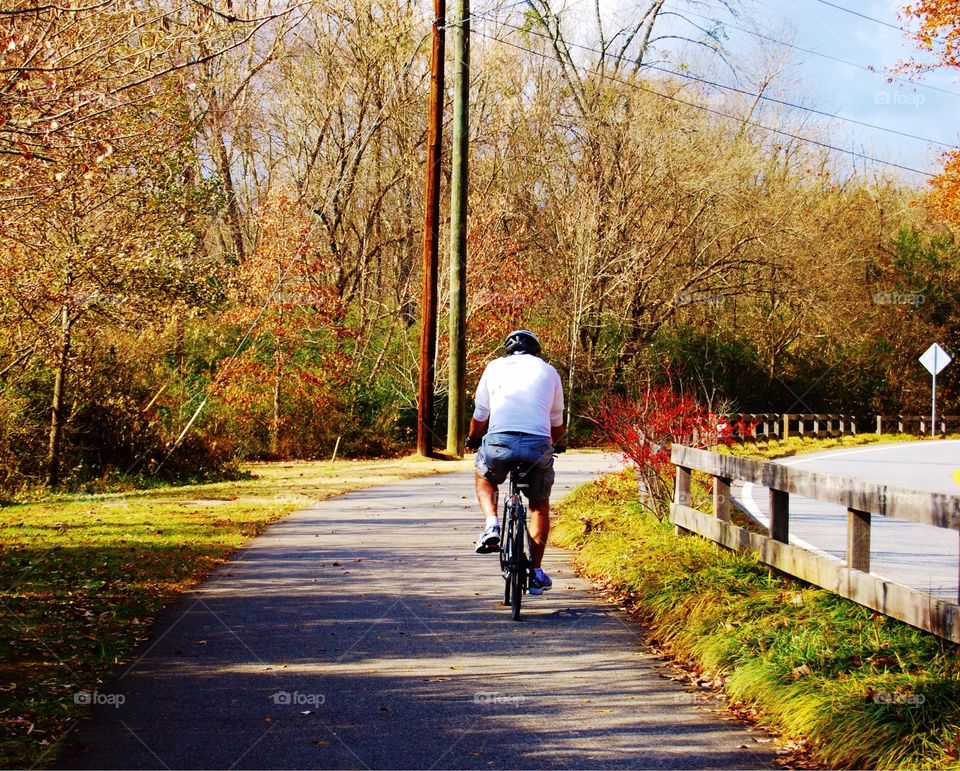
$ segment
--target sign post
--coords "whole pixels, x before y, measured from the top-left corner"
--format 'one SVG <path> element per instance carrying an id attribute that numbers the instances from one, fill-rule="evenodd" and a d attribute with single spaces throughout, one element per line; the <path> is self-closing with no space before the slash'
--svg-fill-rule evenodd
<path id="1" fill-rule="evenodd" d="M 931 423 L 931 437 L 936 436 L 936 377 L 952 360 L 951 356 L 937 343 L 933 343 L 919 358 L 919 362 L 932 374 Z"/>

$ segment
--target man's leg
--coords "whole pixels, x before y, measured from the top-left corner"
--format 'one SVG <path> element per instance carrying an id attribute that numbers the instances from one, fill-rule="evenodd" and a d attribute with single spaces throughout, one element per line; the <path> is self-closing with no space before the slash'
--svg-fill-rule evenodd
<path id="1" fill-rule="evenodd" d="M 548 498 L 536 503 L 529 503 L 530 515 L 528 525 L 531 542 L 531 561 L 534 568 L 541 567 L 550 528 L 550 503 Z"/>
<path id="2" fill-rule="evenodd" d="M 486 521 L 490 522 L 491 518 L 497 520 L 497 515 L 495 499 L 496 487 L 488 480 L 478 472 L 476 475 L 476 492 L 478 501 L 483 515 Z"/>
<path id="3" fill-rule="evenodd" d="M 476 476 L 476 489 L 478 501 L 485 520 L 484 529 L 477 541 L 474 552 L 481 554 L 498 551 L 500 543 L 500 536 L 495 498 L 497 489 L 495 485 L 478 472 Z"/>

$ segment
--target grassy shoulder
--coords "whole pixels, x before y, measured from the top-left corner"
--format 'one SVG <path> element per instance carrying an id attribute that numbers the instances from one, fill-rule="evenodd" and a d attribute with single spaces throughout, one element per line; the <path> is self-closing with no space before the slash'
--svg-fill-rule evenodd
<path id="1" fill-rule="evenodd" d="M 732 454 L 744 457 L 766 460 L 837 449 L 848 449 L 861 446 L 926 441 L 940 441 L 910 434 L 886 434 L 864 433 L 855 435 L 820 439 L 809 437 L 792 436 L 785 440 L 772 439 L 766 442 L 735 444 L 718 448 L 719 452 Z M 951 434 L 942 438 L 949 439 L 960 439 L 960 434 Z"/>
<path id="2" fill-rule="evenodd" d="M 0 534 L 0 767 L 28 767 L 50 761 L 63 734 L 86 710 L 77 693 L 92 690 L 145 639 L 156 614 L 175 597 L 205 576 L 228 555 L 276 520 L 315 501 L 365 487 L 468 467 L 471 461 L 448 462 L 409 458 L 396 460 L 255 464 L 245 467 L 251 478 L 232 482 L 165 488 L 122 494 L 59 496 L 45 501 L 3 507 Z"/>
<path id="3" fill-rule="evenodd" d="M 556 545 L 576 550 L 579 570 L 606 585 L 651 624 L 653 637 L 677 660 L 692 663 L 713 682 L 721 682 L 728 698 L 788 743 L 803 746 L 816 763 L 830 767 L 906 769 L 923 768 L 960 768 L 960 655 L 957 648 L 923 632 L 821 590 L 771 573 L 751 555 L 732 553 L 702 538 L 675 536 L 672 526 L 641 509 L 632 473 L 625 472 L 582 487 L 559 506 L 551 539 Z"/>

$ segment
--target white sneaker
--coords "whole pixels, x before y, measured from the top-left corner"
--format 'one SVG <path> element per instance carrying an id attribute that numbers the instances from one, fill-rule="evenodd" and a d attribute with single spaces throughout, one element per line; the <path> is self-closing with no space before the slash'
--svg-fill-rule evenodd
<path id="1" fill-rule="evenodd" d="M 475 546 L 475 552 L 479 554 L 491 553 L 499 550 L 500 540 L 500 529 L 498 524 L 493 524 L 486 527 L 478 539 Z"/>

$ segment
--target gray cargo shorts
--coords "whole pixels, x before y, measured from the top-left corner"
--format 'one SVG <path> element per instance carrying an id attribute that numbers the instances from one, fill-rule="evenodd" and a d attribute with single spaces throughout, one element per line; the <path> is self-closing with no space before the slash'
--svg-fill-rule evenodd
<path id="1" fill-rule="evenodd" d="M 553 465 L 553 445 L 549 438 L 537 435 L 514 432 L 486 434 L 475 458 L 475 465 L 479 474 L 498 487 L 506 478 L 512 465 L 519 462 L 527 465 L 526 480 L 529 486 L 525 489 L 525 494 L 529 501 L 534 504 L 549 499 L 555 477 Z"/>

